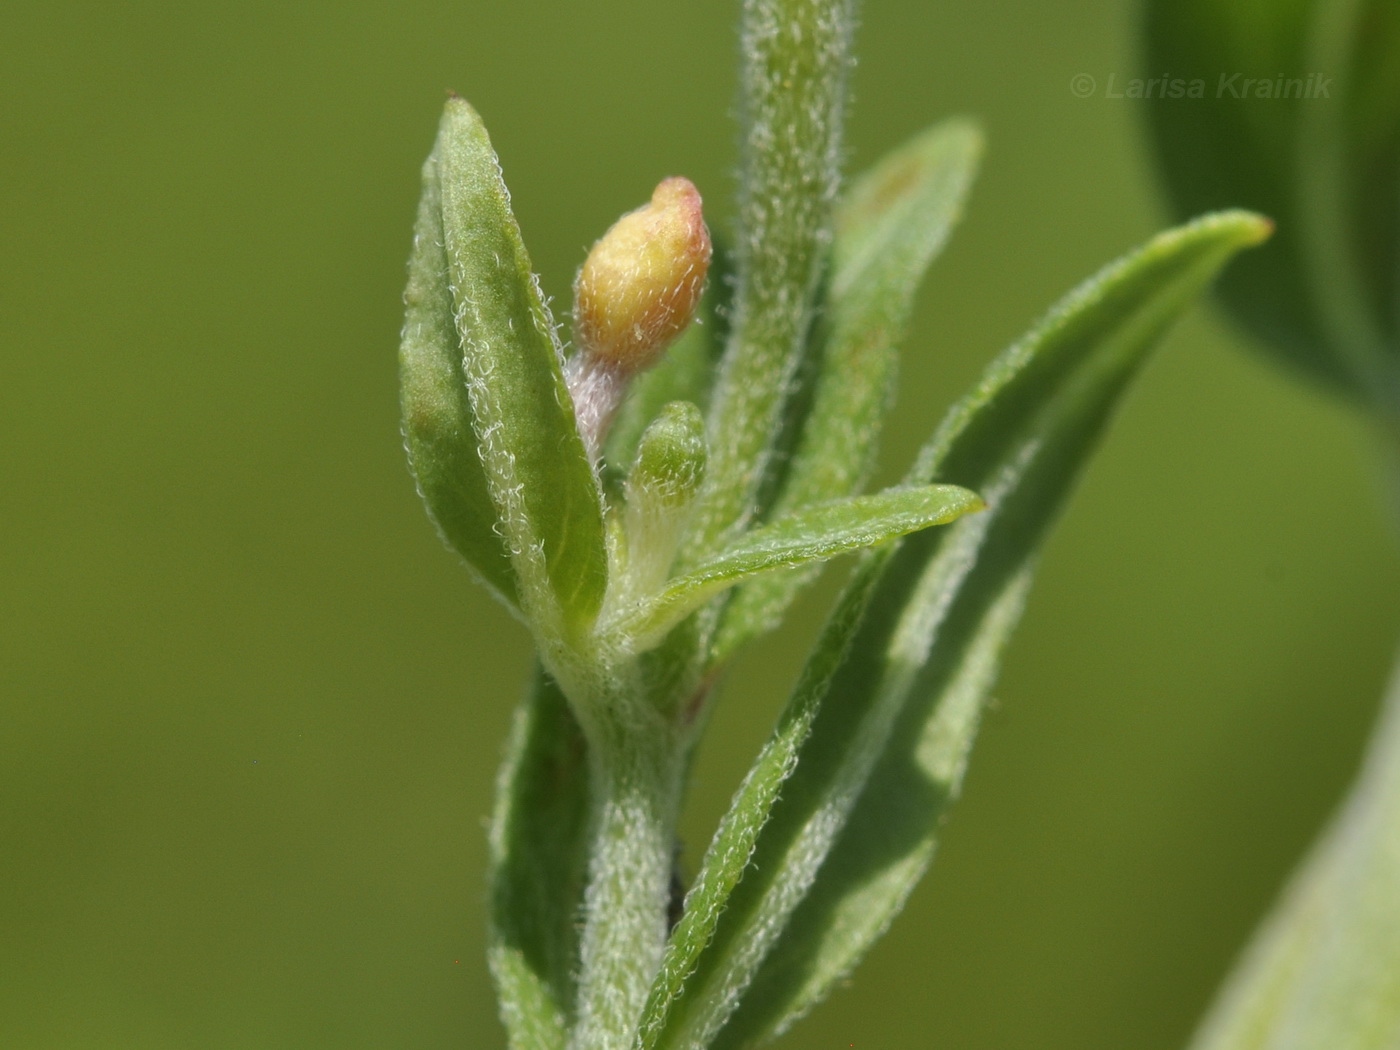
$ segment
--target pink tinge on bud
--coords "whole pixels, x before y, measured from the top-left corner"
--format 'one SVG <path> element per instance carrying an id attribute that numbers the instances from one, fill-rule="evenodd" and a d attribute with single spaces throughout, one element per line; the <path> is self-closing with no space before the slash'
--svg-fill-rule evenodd
<path id="1" fill-rule="evenodd" d="M 631 374 L 648 367 L 689 325 L 698 304 L 711 257 L 711 241 L 703 219 L 700 194 L 687 178 L 671 177 L 658 184 L 648 205 L 622 216 L 593 247 L 575 282 L 574 339 L 583 353 Z"/>
<path id="2" fill-rule="evenodd" d="M 710 236 L 703 219 L 701 197 L 693 184 L 683 176 L 662 180 L 653 193 L 650 203 L 621 217 L 592 248 L 576 279 L 573 334 L 579 353 L 570 363 L 569 383 L 583 436 L 594 456 L 631 377 L 652 365 L 691 323 L 702 292 L 712 253 Z"/>

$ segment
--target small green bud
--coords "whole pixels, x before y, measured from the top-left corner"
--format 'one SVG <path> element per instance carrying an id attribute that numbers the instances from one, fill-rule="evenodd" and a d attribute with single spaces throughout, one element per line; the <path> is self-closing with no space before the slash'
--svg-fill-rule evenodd
<path id="1" fill-rule="evenodd" d="M 666 404 L 641 438 L 635 462 L 627 481 L 629 501 L 634 493 L 669 507 L 685 506 L 694 498 L 704 478 L 707 460 L 703 417 L 695 405 L 684 400 Z"/>
<path id="2" fill-rule="evenodd" d="M 688 178 L 674 177 L 663 180 L 655 189 L 650 203 L 621 217 L 592 248 L 575 281 L 574 338 L 579 351 L 569 364 L 568 379 L 580 430 L 595 455 L 632 376 L 654 364 L 691 322 L 700 299 L 713 250 L 703 218 L 700 195 Z"/>
<path id="3" fill-rule="evenodd" d="M 691 402 L 677 401 L 666 404 L 642 436 L 625 488 L 626 508 L 624 517 L 627 555 L 627 594 L 638 597 L 658 589 L 664 582 L 704 479 L 708 455 L 703 415 Z"/>

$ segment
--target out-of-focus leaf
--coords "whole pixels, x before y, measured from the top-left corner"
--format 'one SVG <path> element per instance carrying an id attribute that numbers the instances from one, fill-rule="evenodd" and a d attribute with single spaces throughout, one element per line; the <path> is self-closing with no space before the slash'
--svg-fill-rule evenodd
<path id="1" fill-rule="evenodd" d="M 1146 26 L 1147 72 L 1156 77 L 1166 71 L 1178 88 L 1159 89 L 1147 103 L 1167 188 L 1181 215 L 1228 205 L 1252 207 L 1275 218 L 1280 226 L 1276 241 L 1224 275 L 1218 289 L 1230 310 L 1272 349 L 1315 379 L 1394 414 L 1400 404 L 1400 191 L 1400 5 L 1386 0 L 1148 0 Z"/>
<path id="2" fill-rule="evenodd" d="M 882 423 L 891 400 L 898 345 L 903 338 L 918 286 L 960 216 L 981 155 L 983 141 L 976 126 L 965 120 L 948 120 L 922 132 L 855 180 L 836 212 L 831 281 L 827 289 L 827 313 L 816 338 L 822 350 L 810 405 L 773 509 L 773 515 L 857 492 L 869 476 Z M 739 589 L 729 603 L 715 648 L 719 663 L 746 641 L 776 625 L 793 598 L 811 578 L 811 572 L 766 576 Z"/>
<path id="3" fill-rule="evenodd" d="M 445 108 L 432 161 L 456 335 L 457 376 L 441 374 L 441 358 L 453 348 L 433 348 L 435 411 L 424 416 L 433 426 L 423 450 L 450 449 L 450 464 L 429 468 L 434 478 L 465 466 L 469 447 L 479 456 L 484 482 L 496 512 L 496 527 L 508 549 L 520 603 L 539 629 L 584 629 L 599 609 L 606 584 L 607 566 L 598 486 L 577 430 L 561 367 L 559 342 L 515 222 L 498 162 L 480 118 L 465 101 L 453 97 Z M 435 516 L 479 523 L 485 519 L 461 498 L 445 514 L 434 506 Z M 439 487 L 451 497 L 479 494 L 474 474 L 456 490 L 448 480 Z M 416 403 L 406 411 L 411 450 L 420 417 Z M 457 377 L 465 387 L 465 401 L 441 385 Z M 415 356 L 405 359 L 406 384 L 416 386 Z M 441 288 L 432 291 L 432 302 L 441 310 Z"/>
<path id="4" fill-rule="evenodd" d="M 1131 377 L 1162 331 L 1236 252 L 1267 237 L 1268 222 L 1238 212 L 1209 216 L 1163 235 L 1100 273 L 1063 300 L 1037 328 L 998 359 L 975 389 L 953 409 L 920 455 L 911 481 L 956 480 L 981 487 L 989 509 L 944 529 L 922 532 L 867 556 L 830 621 L 775 732 L 738 794 L 707 854 L 644 1014 L 643 1048 L 746 1047 L 784 1030 L 853 965 L 898 911 L 932 855 L 936 827 L 959 783 L 1002 644 L 1016 620 L 1036 551 Z"/>
<path id="5" fill-rule="evenodd" d="M 488 957 L 500 998 L 502 1014 L 513 1050 L 563 1050 L 573 1012 L 579 949 L 578 924 L 587 872 L 588 776 L 585 739 L 565 699 L 552 680 L 537 668 L 528 694 L 518 711 L 499 779 L 490 837 L 491 918 Z"/>
<path id="6" fill-rule="evenodd" d="M 1396 680 L 1362 772 L 1344 806 L 1249 949 L 1194 1042 L 1191 1050 L 1310 1050 L 1335 1047 L 1350 1050 L 1389 1050 L 1400 1045 L 1400 680 Z"/>
<path id="7" fill-rule="evenodd" d="M 619 619 L 613 628 L 643 649 L 659 640 L 667 631 L 714 595 L 760 574 L 794 568 L 875 546 L 929 526 L 944 524 L 983 506 L 976 493 L 951 485 L 929 485 L 888 490 L 878 494 L 821 504 L 801 510 L 743 534 L 733 545 L 684 575 L 671 580 L 657 596 Z"/>

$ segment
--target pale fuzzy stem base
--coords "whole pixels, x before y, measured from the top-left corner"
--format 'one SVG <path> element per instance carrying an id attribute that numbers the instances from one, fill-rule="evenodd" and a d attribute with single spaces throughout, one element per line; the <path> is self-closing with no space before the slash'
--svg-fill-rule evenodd
<path id="1" fill-rule="evenodd" d="M 628 382 L 627 376 L 587 355 L 579 354 L 569 360 L 565 367 L 565 378 L 572 399 L 578 427 L 591 460 L 596 464 L 599 458 L 603 442 L 621 404 Z"/>
<path id="2" fill-rule="evenodd" d="M 615 725 L 593 735 L 593 839 L 582 943 L 577 1023 L 570 1041 L 570 1050 L 630 1050 L 634 1032 L 661 959 L 667 934 L 667 911 L 680 780 L 672 736 L 651 712 L 639 712 L 625 731 Z"/>

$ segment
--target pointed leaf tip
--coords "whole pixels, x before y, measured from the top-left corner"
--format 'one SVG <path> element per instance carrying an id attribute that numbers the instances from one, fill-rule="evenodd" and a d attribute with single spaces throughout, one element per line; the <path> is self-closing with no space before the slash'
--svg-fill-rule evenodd
<path id="1" fill-rule="evenodd" d="M 982 490 L 989 509 L 946 528 L 918 533 L 866 555 L 831 618 L 771 736 L 710 844 L 642 1020 L 642 1050 L 741 1050 L 773 1038 L 821 999 L 886 929 L 931 860 L 940 822 L 957 793 L 1002 649 L 1017 621 L 1038 550 L 1132 377 L 1159 336 L 1237 251 L 1266 237 L 1270 225 L 1258 216 L 1237 212 L 1212 215 L 1161 235 L 1104 269 L 1066 296 L 1027 336 L 1001 355 L 937 429 L 909 477 L 916 483 L 945 477 Z"/>
<path id="2" fill-rule="evenodd" d="M 465 100 L 452 96 L 445 105 L 437 140 L 427 164 L 407 300 L 408 316 L 400 357 L 406 444 L 428 508 L 453 546 L 498 590 L 515 599 L 539 630 L 576 630 L 590 623 L 599 608 L 607 580 L 600 493 L 575 423 L 561 368 L 559 343 L 511 209 L 498 161 L 478 114 Z"/>
<path id="3" fill-rule="evenodd" d="M 891 489 L 879 494 L 829 502 L 800 510 L 742 535 L 733 545 L 671 582 L 655 597 L 624 615 L 617 626 L 619 634 L 630 637 L 638 648 L 647 648 L 711 597 L 748 579 L 825 560 L 847 553 L 875 547 L 912 532 L 947 523 L 986 506 L 975 492 L 953 485 L 932 485 Z"/>

